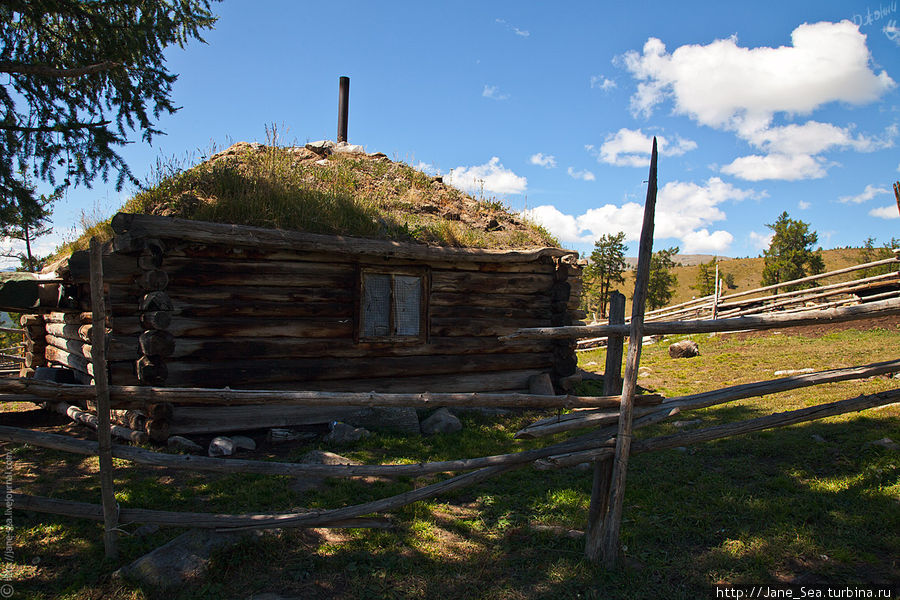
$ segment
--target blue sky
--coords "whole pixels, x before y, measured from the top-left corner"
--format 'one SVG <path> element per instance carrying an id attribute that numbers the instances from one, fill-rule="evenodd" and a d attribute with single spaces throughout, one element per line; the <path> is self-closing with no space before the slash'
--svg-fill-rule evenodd
<path id="1" fill-rule="evenodd" d="M 652 134 L 663 140 L 659 169 L 660 192 L 655 247 L 681 246 L 683 252 L 755 257 L 766 244 L 767 227 L 783 211 L 812 224 L 823 247 L 857 245 L 870 235 L 882 242 L 900 234 L 900 221 L 890 184 L 900 178 L 900 13 L 897 2 L 620 3 L 456 2 L 305 2 L 230 0 L 213 7 L 220 19 L 206 41 L 167 51 L 169 68 L 180 76 L 172 94 L 181 111 L 158 122 L 166 133 L 149 146 L 136 139 L 123 153 L 136 175 L 143 179 L 160 156 L 200 160 L 214 144 L 219 150 L 237 141 L 265 141 L 265 125 L 276 123 L 285 143 L 335 138 L 338 76 L 351 77 L 349 142 L 446 176 L 453 183 L 502 200 L 547 225 L 567 247 L 588 252 L 599 235 L 625 230 L 633 253 L 639 232 Z M 41 244 L 46 252 L 75 230 L 81 213 L 108 216 L 131 194 L 97 181 L 92 189 L 71 189 L 55 210 L 56 235 Z"/>

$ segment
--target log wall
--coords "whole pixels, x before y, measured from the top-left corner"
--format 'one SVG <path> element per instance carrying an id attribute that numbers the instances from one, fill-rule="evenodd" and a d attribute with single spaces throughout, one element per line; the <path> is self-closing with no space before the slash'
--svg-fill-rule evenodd
<path id="1" fill-rule="evenodd" d="M 192 240 L 190 234 L 166 230 L 128 232 L 120 229 L 107 245 L 103 264 L 109 316 L 106 321 L 111 385 L 147 385 L 399 392 L 527 390 L 530 377 L 547 372 L 556 380 L 575 372 L 574 345 L 568 340 L 527 341 L 500 345 L 496 338 L 521 328 L 568 325 L 581 316 L 577 311 L 580 269 L 571 255 L 560 252 L 482 253 L 460 249 L 431 249 L 421 255 L 407 245 L 388 245 L 390 251 L 352 253 L 345 237 L 333 253 L 326 252 L 327 240 L 306 251 L 289 246 L 217 243 Z M 424 342 L 359 341 L 359 281 L 361 269 L 389 270 L 393 268 L 414 268 L 426 274 L 427 334 Z M 89 267 L 86 253 L 76 252 L 56 270 L 77 292 L 81 312 L 48 314 L 44 330 L 48 362 L 73 368 L 87 380 L 91 377 Z"/>

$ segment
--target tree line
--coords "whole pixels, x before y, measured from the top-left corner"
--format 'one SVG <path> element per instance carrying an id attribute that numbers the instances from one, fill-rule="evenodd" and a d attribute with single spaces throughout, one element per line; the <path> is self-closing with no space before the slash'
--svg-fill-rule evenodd
<path id="1" fill-rule="evenodd" d="M 825 269 L 821 246 L 816 249 L 818 236 L 805 221 L 792 219 L 787 212 L 782 212 L 773 223 L 765 225 L 773 232 L 768 248 L 763 251 L 764 264 L 759 286 L 769 286 L 822 273 Z M 582 309 L 596 320 L 608 317 L 608 301 L 610 293 L 625 282 L 624 274 L 627 270 L 625 232 L 605 234 L 596 241 L 583 275 Z M 673 247 L 655 251 L 651 259 L 647 306 L 649 310 L 665 307 L 674 295 L 678 280 L 672 271 L 679 248 Z M 717 289 L 720 295 L 737 288 L 734 274 L 720 268 L 716 279 L 718 259 L 714 257 L 711 261 L 699 263 L 695 282 L 690 286 L 700 297 L 715 294 Z M 866 263 L 892 257 L 894 249 L 900 248 L 900 238 L 892 237 L 890 241 L 879 246 L 874 238 L 868 237 L 860 251 L 859 263 Z M 859 278 L 885 273 L 893 269 L 891 264 L 859 271 Z M 783 287 L 782 292 L 817 286 L 817 281 Z"/>

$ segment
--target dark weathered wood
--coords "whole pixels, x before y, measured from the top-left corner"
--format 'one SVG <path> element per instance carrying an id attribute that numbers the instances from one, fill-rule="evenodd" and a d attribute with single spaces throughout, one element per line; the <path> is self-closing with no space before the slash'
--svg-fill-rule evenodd
<path id="1" fill-rule="evenodd" d="M 205 337 L 228 338 L 255 337 L 325 338 L 353 338 L 353 319 L 347 318 L 290 319 L 278 320 L 263 318 L 229 318 L 205 319 L 174 316 L 167 330 L 177 337 Z"/>
<path id="2" fill-rule="evenodd" d="M 66 324 L 54 322 L 48 322 L 45 326 L 45 330 L 47 335 L 70 340 L 77 340 L 90 344 L 92 337 L 92 330 L 93 328 L 91 324 L 82 325 L 74 324 Z"/>
<path id="3" fill-rule="evenodd" d="M 616 448 L 609 493 L 608 509 L 602 525 L 600 553 L 607 568 L 614 567 L 618 558 L 621 518 L 632 433 L 634 399 L 644 331 L 644 313 L 649 280 L 657 189 L 657 142 L 654 136 L 651 157 L 650 170 L 635 280 L 629 337 L 629 346 L 624 375 L 622 396 L 616 441 Z"/>
<path id="4" fill-rule="evenodd" d="M 117 254 L 109 254 L 103 257 L 104 280 L 129 283 L 140 273 L 136 257 Z M 68 260 L 67 267 L 69 276 L 77 283 L 90 283 L 90 251 L 74 251 Z"/>
<path id="5" fill-rule="evenodd" d="M 285 299 L 277 301 L 267 301 L 247 299 L 239 302 L 233 301 L 185 299 L 181 297 L 173 301 L 173 316 L 200 319 L 215 319 L 235 317 L 262 318 L 279 321 L 290 318 L 355 318 L 355 305 L 349 299 L 345 302 L 326 301 L 318 302 L 298 302 Z"/>
<path id="6" fill-rule="evenodd" d="M 150 291 L 158 291 L 166 289 L 169 283 L 169 275 L 165 271 L 159 270 L 146 270 L 137 277 L 137 284 L 143 289 Z"/>
<path id="7" fill-rule="evenodd" d="M 514 263 L 536 261 L 543 257 L 561 257 L 574 256 L 574 252 L 553 248 L 503 251 L 466 248 L 435 247 L 387 241 L 269 229 L 258 227 L 212 223 L 157 216 L 119 213 L 112 220 L 112 228 L 118 234 L 128 232 L 134 235 L 154 235 L 158 237 L 207 244 L 246 246 L 262 249 L 302 251 L 415 259 L 470 260 L 481 262 Z"/>
<path id="8" fill-rule="evenodd" d="M 93 367 L 90 361 L 80 355 L 48 345 L 44 352 L 47 361 L 54 362 L 89 375 L 93 376 Z"/>
<path id="9" fill-rule="evenodd" d="M 147 419 L 145 423 L 145 430 L 152 441 L 159 443 L 165 443 L 170 436 L 170 422 L 165 419 Z"/>
<path id="10" fill-rule="evenodd" d="M 586 540 L 585 557 L 591 561 L 596 561 L 601 557 L 602 529 L 603 520 L 607 514 L 611 480 L 613 471 L 611 458 L 594 462 L 591 498 L 585 535 Z M 623 380 L 621 375 L 624 337 L 619 334 L 608 337 L 604 375 L 604 395 L 622 394 Z M 625 296 L 619 292 L 612 292 L 609 297 L 608 323 L 613 324 L 621 324 L 625 322 Z"/>
<path id="11" fill-rule="evenodd" d="M 166 330 L 171 324 L 172 316 L 172 312 L 157 310 L 142 313 L 139 318 L 140 320 L 140 325 L 147 330 Z M 115 332 L 115 327 L 112 328 Z"/>
<path id="12" fill-rule="evenodd" d="M 502 308 L 525 309 L 536 310 L 542 313 L 550 309 L 551 299 L 549 292 L 542 294 L 526 294 L 522 293 L 508 294 L 494 294 L 489 288 L 478 293 L 442 292 L 432 292 L 429 299 L 430 305 L 434 311 L 437 307 L 448 306 L 473 307 L 471 306 Z"/>
<path id="13" fill-rule="evenodd" d="M 494 293 L 526 294 L 547 292 L 554 284 L 553 275 L 523 274 L 515 274 L 498 276 L 494 274 L 446 272 L 433 271 L 431 287 L 433 292 L 480 293 L 487 291 Z"/>
<path id="14" fill-rule="evenodd" d="M 140 354 L 137 338 L 128 336 L 108 336 L 106 355 L 111 360 L 125 360 L 138 358 Z M 45 339 L 48 345 L 86 359 L 92 359 L 91 345 L 78 340 L 61 338 L 48 334 Z"/>
<path id="15" fill-rule="evenodd" d="M 176 343 L 175 338 L 172 334 L 166 331 L 154 330 L 148 330 L 141 334 L 139 338 L 139 345 L 142 353 L 149 356 L 170 357 L 174 352 Z"/>
<path id="16" fill-rule="evenodd" d="M 165 292 L 159 291 L 151 291 L 141 297 L 139 304 L 139 308 L 141 312 L 156 311 L 171 311 L 173 307 L 170 297 Z"/>
<path id="17" fill-rule="evenodd" d="M 510 333 L 527 324 L 532 326 L 547 325 L 551 322 L 549 315 L 545 318 L 517 319 L 481 319 L 476 317 L 468 318 L 448 318 L 432 317 L 430 321 L 430 330 L 433 335 L 445 337 L 464 336 L 464 337 L 479 336 L 492 337 L 496 342 L 496 337 Z"/>
<path id="18" fill-rule="evenodd" d="M 135 371 L 139 381 L 143 384 L 152 386 L 164 384 L 168 378 L 169 372 L 167 365 L 163 359 L 145 355 L 138 359 L 135 364 Z"/>
<path id="19" fill-rule="evenodd" d="M 92 363 L 96 394 L 99 467 L 101 487 L 101 494 L 104 522 L 104 542 L 106 558 L 116 559 L 118 554 L 117 547 L 118 508 L 115 498 L 113 479 L 113 465 L 111 453 L 110 414 L 110 401 L 106 357 L 106 326 L 99 326 L 105 322 L 103 249 L 101 243 L 95 238 L 90 239 L 90 272 L 92 319 L 98 326 L 92 328 Z"/>
<path id="20" fill-rule="evenodd" d="M 752 316 L 713 320 L 674 321 L 668 322 L 650 322 L 644 324 L 644 335 L 660 335 L 705 333 L 747 330 L 760 330 L 827 323 L 860 320 L 900 314 L 900 299 L 890 299 L 861 305 L 820 310 L 811 310 L 786 314 L 776 314 L 760 316 Z M 566 327 L 523 329 L 501 339 L 566 339 L 588 337 L 596 337 L 613 334 L 628 334 L 629 325 L 589 325 Z"/>

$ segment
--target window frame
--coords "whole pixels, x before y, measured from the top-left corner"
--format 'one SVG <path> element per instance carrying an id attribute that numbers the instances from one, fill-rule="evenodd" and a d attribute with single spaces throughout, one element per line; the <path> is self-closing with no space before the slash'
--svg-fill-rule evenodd
<path id="1" fill-rule="evenodd" d="M 412 266 L 407 267 L 367 266 L 359 266 L 357 279 L 355 321 L 354 335 L 356 344 L 377 343 L 414 344 L 426 344 L 429 338 L 429 301 L 431 286 L 430 268 L 424 266 L 420 267 Z M 409 335 L 363 336 L 365 281 L 368 275 L 390 275 L 390 299 L 389 330 L 393 331 L 395 327 L 395 309 L 394 302 L 395 276 L 408 276 L 420 278 L 421 282 L 419 305 L 419 333 L 415 335 Z"/>

